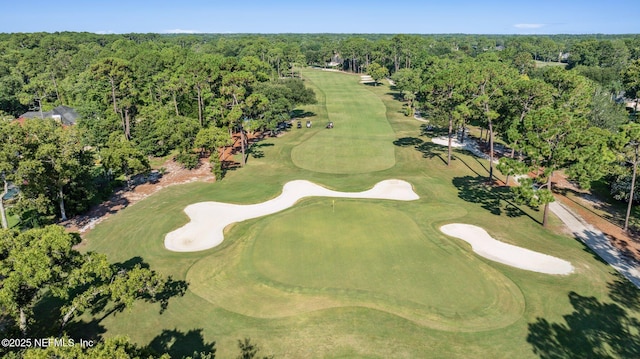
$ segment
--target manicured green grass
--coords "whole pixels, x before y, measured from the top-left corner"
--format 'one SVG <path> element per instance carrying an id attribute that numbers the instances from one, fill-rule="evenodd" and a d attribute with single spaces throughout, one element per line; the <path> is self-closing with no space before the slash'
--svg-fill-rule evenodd
<path id="1" fill-rule="evenodd" d="M 318 172 L 340 174 L 364 173 L 388 169 L 394 165 L 393 131 L 385 115 L 385 107 L 381 100 L 368 94 L 366 87 L 359 83 L 359 77 L 324 71 L 307 70 L 301 72 L 307 80 L 307 84 L 321 94 L 318 105 L 306 108 L 319 115 L 314 118 L 309 118 L 313 124 L 314 135 L 294 148 L 291 153 L 293 161 L 298 167 Z M 330 120 L 336 126 L 332 129 L 323 128 Z"/>
<path id="2" fill-rule="evenodd" d="M 539 68 L 551 66 L 558 66 L 565 67 L 569 64 L 565 63 L 559 62 L 550 62 L 540 61 L 536 60 L 535 63 L 536 67 Z"/>
<path id="3" fill-rule="evenodd" d="M 19 225 L 20 221 L 20 217 L 16 215 L 7 215 L 7 219 L 8 225 L 9 228 L 13 228 Z"/>
<path id="4" fill-rule="evenodd" d="M 150 167 L 153 169 L 160 169 L 164 164 L 167 160 L 175 156 L 177 154 L 175 151 L 163 157 L 150 157 L 149 162 Z"/>
<path id="5" fill-rule="evenodd" d="M 187 277 L 193 291 L 205 299 L 235 312 L 258 317 L 282 317 L 323 309 L 354 305 L 375 308 L 436 328 L 463 330 L 487 329 L 506 325 L 518 319 L 524 307 L 520 292 L 510 281 L 475 257 L 466 255 L 460 248 L 446 246 L 436 238 L 429 239 L 410 216 L 397 209 L 401 206 L 388 203 L 380 204 L 351 200 L 339 200 L 333 210 L 330 199 L 305 200 L 298 208 L 286 211 L 270 220 L 258 222 L 255 226 L 259 236 L 251 236 L 247 242 L 229 249 L 224 257 L 210 256 L 198 262 L 191 268 Z"/>
<path id="6" fill-rule="evenodd" d="M 451 167 L 444 165 L 445 150 L 428 144 L 429 138 L 419 136 L 421 123 L 402 115 L 402 104 L 394 100 L 388 86 L 362 86 L 358 96 L 370 97 L 384 104 L 383 115 L 395 135 L 389 139 L 393 164 L 367 173 L 326 173 L 326 163 L 317 170 L 299 165 L 293 153 L 327 129 L 293 129 L 283 136 L 260 143 L 265 156 L 249 160 L 246 168 L 229 172 L 223 181 L 213 184 L 194 183 L 169 187 L 107 219 L 87 235 L 85 249 L 106 253 L 112 261 L 125 261 L 137 257 L 161 273 L 189 283 L 187 293 L 170 299 L 166 312 L 158 304 L 136 303 L 131 310 L 103 317 L 104 313 L 81 318 L 90 324 L 75 323 L 77 337 L 104 332 L 104 336 L 128 335 L 139 344 L 169 349 L 174 356 L 190 353 L 215 341 L 219 358 L 237 356 L 236 340 L 249 336 L 262 347 L 261 353 L 290 358 L 324 357 L 365 358 L 533 358 L 550 352 L 585 357 L 585 346 L 600 337 L 622 344 L 624 336 L 598 336 L 598 327 L 610 331 L 638 316 L 633 308 L 615 300 L 617 290 L 627 298 L 640 298 L 635 290 L 619 283 L 611 268 L 599 261 L 579 242 L 559 231 L 559 222 L 553 217 L 551 231 L 541 228 L 541 212 L 511 205 L 503 189 L 486 187 L 487 162 L 456 151 Z M 335 199 L 308 198 L 280 213 L 231 225 L 225 232 L 224 243 L 210 250 L 193 253 L 172 253 L 163 248 L 164 234 L 188 222 L 181 209 L 191 203 L 212 200 L 237 203 L 258 203 L 278 195 L 287 181 L 303 178 L 340 191 L 362 191 L 389 177 L 409 181 L 421 198 L 410 202 L 375 200 Z M 524 271 L 493 262 L 474 254 L 467 243 L 443 235 L 437 228 L 453 221 L 481 226 L 497 239 L 569 260 L 577 270 L 570 276 L 553 276 Z M 334 74 L 335 81 L 354 80 L 352 75 Z M 302 72 L 314 80 L 315 72 Z"/>

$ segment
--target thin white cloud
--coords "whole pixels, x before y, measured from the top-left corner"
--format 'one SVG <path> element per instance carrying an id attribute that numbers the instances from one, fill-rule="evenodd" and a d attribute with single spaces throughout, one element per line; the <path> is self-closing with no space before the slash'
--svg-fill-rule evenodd
<path id="1" fill-rule="evenodd" d="M 200 33 L 202 32 L 198 30 L 180 29 L 174 29 L 170 30 L 166 30 L 162 31 L 165 33 L 180 34 L 191 34 Z"/>
<path id="2" fill-rule="evenodd" d="M 112 30 L 99 30 L 101 31 L 97 31 L 94 33 L 101 35 L 110 34 L 114 34 L 116 33 Z"/>
<path id="3" fill-rule="evenodd" d="M 546 26 L 546 24 L 527 23 L 523 23 L 519 24 L 515 24 L 514 27 L 521 29 L 537 29 Z"/>

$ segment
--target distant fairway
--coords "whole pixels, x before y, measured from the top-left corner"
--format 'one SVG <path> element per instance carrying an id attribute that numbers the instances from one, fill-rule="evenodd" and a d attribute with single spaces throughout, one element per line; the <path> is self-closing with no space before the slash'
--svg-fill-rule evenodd
<path id="1" fill-rule="evenodd" d="M 293 149 L 291 155 L 293 162 L 299 167 L 318 172 L 340 174 L 363 173 L 388 169 L 395 164 L 393 140 L 394 133 L 385 115 L 386 108 L 380 99 L 372 95 L 365 85 L 359 83 L 359 76 L 349 76 L 339 73 L 316 70 L 307 70 L 302 73 L 315 90 L 321 92 L 318 105 L 309 107 L 312 111 L 325 115 L 310 119 L 315 121 L 311 130 L 317 132 L 311 137 Z M 329 120 L 336 126 L 332 129 L 323 128 Z M 314 107 L 326 107 L 321 111 L 314 111 Z M 310 131 L 303 127 L 302 131 Z"/>

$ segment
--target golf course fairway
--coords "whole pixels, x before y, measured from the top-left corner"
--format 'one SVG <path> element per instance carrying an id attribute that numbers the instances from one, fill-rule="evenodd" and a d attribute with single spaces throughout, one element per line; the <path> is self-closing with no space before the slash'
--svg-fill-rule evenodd
<path id="1" fill-rule="evenodd" d="M 249 157 L 246 166 L 228 172 L 223 180 L 213 183 L 191 183 L 167 187 L 109 217 L 85 235 L 82 251 L 104 252 L 112 263 L 143 263 L 165 277 L 171 277 L 175 290 L 163 303 L 139 301 L 123 312 L 109 307 L 96 314 L 85 314 L 67 327 L 75 337 L 126 335 L 134 342 L 181 358 L 215 342 L 216 358 L 236 358 L 239 340 L 249 338 L 260 347 L 260 355 L 272 355 L 276 358 L 560 358 L 565 353 L 582 353 L 583 344 L 595 339 L 590 333 L 598 328 L 613 328 L 624 338 L 634 338 L 638 334 L 625 332 L 628 323 L 638 323 L 638 310 L 611 300 L 616 297 L 634 298 L 632 288 L 626 287 L 607 265 L 596 258 L 583 244 L 564 232 L 557 218 L 551 216 L 548 229 L 541 226 L 542 212 L 504 200 L 509 188 L 487 186 L 488 162 L 456 149 L 450 166 L 446 166 L 446 148 L 433 144 L 420 128 L 423 123 L 403 115 L 403 103 L 393 96 L 398 93 L 385 82 L 378 86 L 359 84 L 359 76 L 305 68 L 301 73 L 306 85 L 315 90 L 319 103 L 300 107 L 302 123 L 312 121 L 312 128 L 291 128 L 278 137 L 267 138 L 254 145 L 260 156 Z M 406 181 L 419 198 L 407 201 L 372 198 L 301 197 L 280 211 L 231 223 L 223 229 L 224 240 L 215 247 L 194 252 L 174 252 L 165 248 L 165 236 L 191 221 L 185 210 L 191 204 L 212 201 L 247 207 L 276 199 L 290 181 L 307 181 L 333 192 L 360 192 L 372 189 L 379 182 L 392 179 Z M 442 233 L 439 228 L 450 223 L 463 223 L 483 228 L 497 241 L 557 257 L 570 263 L 576 269 L 568 275 L 552 275 L 517 268 L 479 256 L 468 242 Z M 328 121 L 334 121 L 334 129 L 323 128 Z"/>
<path id="2" fill-rule="evenodd" d="M 311 87 L 322 93 L 318 98 L 319 102 L 315 107 L 325 107 L 327 120 L 312 122 L 314 127 L 322 127 L 322 131 L 316 132 L 313 136 L 294 148 L 291 153 L 292 161 L 301 168 L 323 173 L 344 174 L 364 173 L 383 170 L 392 167 L 395 163 L 393 140 L 394 133 L 385 115 L 385 107 L 380 99 L 372 95 L 367 87 L 359 83 L 359 77 L 332 72 L 312 70 L 306 70 L 303 74 Z M 334 128 L 330 129 L 323 128 L 329 121 L 334 123 Z M 300 131 L 307 131 L 304 126 Z"/>

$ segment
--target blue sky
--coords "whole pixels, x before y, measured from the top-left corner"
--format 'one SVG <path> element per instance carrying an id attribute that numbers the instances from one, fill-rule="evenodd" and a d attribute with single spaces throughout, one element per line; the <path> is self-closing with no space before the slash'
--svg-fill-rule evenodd
<path id="1" fill-rule="evenodd" d="M 438 1 L 320 0 L 278 0 L 274 1 L 234 0 L 219 1 L 189 0 L 178 1 L 70 0 L 0 0 L 0 32 L 30 32 L 83 31 L 101 33 L 151 32 L 156 33 L 181 32 L 230 33 L 418 33 L 529 34 L 640 33 L 640 5 L 637 0 L 601 1 L 548 0 Z"/>

